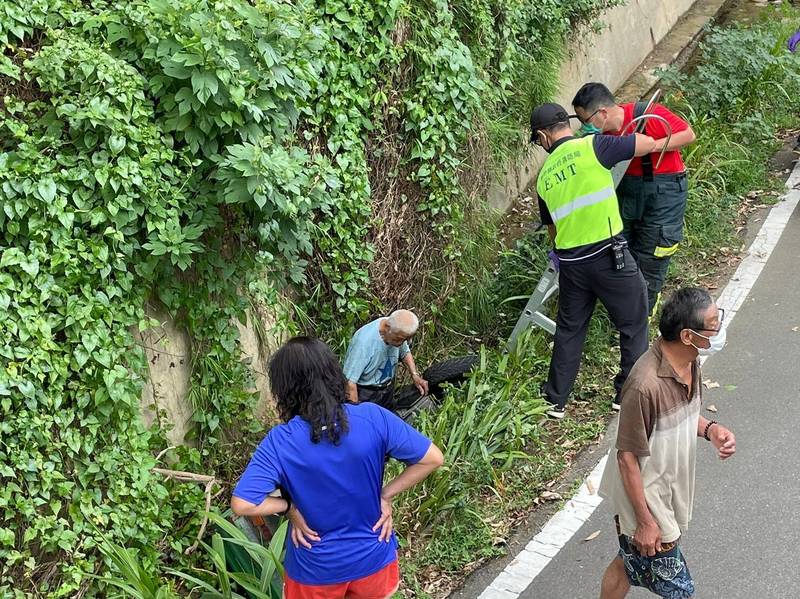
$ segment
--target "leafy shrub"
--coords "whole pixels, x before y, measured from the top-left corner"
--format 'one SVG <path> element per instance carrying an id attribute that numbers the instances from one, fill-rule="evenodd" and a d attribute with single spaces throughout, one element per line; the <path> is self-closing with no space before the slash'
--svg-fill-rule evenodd
<path id="1" fill-rule="evenodd" d="M 0 9 L 0 306 L 7 316 L 0 325 L 0 590 L 60 597 L 90 592 L 87 574 L 101 572 L 108 559 L 97 554 L 100 528 L 112 543 L 126 543 L 150 572 L 159 554 L 178 565 L 197 525 L 198 488 L 168 484 L 152 472 L 154 454 L 164 446 L 163 430 L 144 430 L 138 408 L 148 367 L 134 331 L 159 325 L 146 315 L 146 303 L 160 304 L 192 334 L 193 448 L 176 451 L 177 465 L 232 476 L 243 458 L 240 436 L 256 429 L 251 375 L 242 360 L 235 325 L 253 299 L 274 308 L 288 296 L 322 335 L 341 339 L 383 301 L 409 299 L 390 284 L 376 297 L 369 276 L 383 231 L 398 227 L 409 202 L 408 220 L 433 242 L 404 288 L 418 271 L 458 273 L 457 256 L 465 245 L 480 189 L 465 182 L 465 163 L 486 122 L 521 104 L 519 88 L 543 90 L 553 71 L 539 73 L 545 47 L 552 67 L 553 48 L 577 18 L 591 18 L 612 1 L 530 2 L 379 0 L 253 0 L 147 0 L 88 2 L 77 0 L 5 0 Z M 386 217 L 373 222 L 373 207 L 386 199 Z M 403 256 L 388 251 L 392 264 L 419 251 L 412 242 Z M 392 156 L 391 169 L 380 170 L 381 157 Z"/>
<path id="2" fill-rule="evenodd" d="M 786 48 L 786 40 L 795 30 L 797 9 L 787 8 L 766 11 L 763 19 L 749 27 L 739 26 L 711 28 L 700 46 L 701 61 L 686 73 L 670 69 L 663 73 L 665 81 L 670 88 L 670 102 L 685 112 L 697 135 L 697 141 L 684 151 L 690 182 L 686 220 L 687 230 L 686 251 L 678 254 L 681 279 L 693 283 L 714 273 L 715 265 L 711 259 L 716 249 L 737 246 L 732 224 L 741 205 L 741 197 L 754 190 L 768 186 L 768 159 L 776 147 L 775 130 L 796 124 L 796 116 L 800 108 L 800 63 Z"/>
<path id="3" fill-rule="evenodd" d="M 475 369 L 461 391 L 448 393 L 438 410 L 421 413 L 415 423 L 417 428 L 444 451 L 445 465 L 420 484 L 413 492 L 402 495 L 397 504 L 399 511 L 406 517 L 402 521 L 405 526 L 423 527 L 438 519 L 446 518 L 451 510 L 463 507 L 469 494 L 473 496 L 494 483 L 499 473 L 510 468 L 515 460 L 526 458 L 525 447 L 536 440 L 547 407 L 539 391 L 540 380 L 534 373 L 544 371 L 549 360 L 524 351 L 517 354 L 496 355 L 483 350 L 481 354 L 479 367 Z"/>

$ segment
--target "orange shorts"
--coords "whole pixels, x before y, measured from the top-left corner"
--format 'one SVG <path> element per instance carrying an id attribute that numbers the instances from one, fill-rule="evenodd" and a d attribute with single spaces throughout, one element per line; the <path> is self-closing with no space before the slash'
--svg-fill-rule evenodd
<path id="1" fill-rule="evenodd" d="M 399 570 L 398 561 L 396 560 L 380 570 L 368 576 L 351 581 L 340 583 L 321 585 L 309 585 L 296 582 L 285 575 L 283 599 L 384 599 L 391 596 L 399 587 Z"/>

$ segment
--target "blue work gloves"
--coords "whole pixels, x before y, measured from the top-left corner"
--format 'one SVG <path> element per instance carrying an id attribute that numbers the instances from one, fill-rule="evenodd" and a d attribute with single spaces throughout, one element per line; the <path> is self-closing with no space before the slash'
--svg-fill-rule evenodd
<path id="1" fill-rule="evenodd" d="M 558 256 L 555 250 L 551 250 L 548 252 L 548 256 L 556 271 L 557 272 L 559 271 L 560 265 Z"/>
<path id="2" fill-rule="evenodd" d="M 790 37 L 787 43 L 787 47 L 791 52 L 795 52 L 800 44 L 800 29 L 795 34 Z"/>

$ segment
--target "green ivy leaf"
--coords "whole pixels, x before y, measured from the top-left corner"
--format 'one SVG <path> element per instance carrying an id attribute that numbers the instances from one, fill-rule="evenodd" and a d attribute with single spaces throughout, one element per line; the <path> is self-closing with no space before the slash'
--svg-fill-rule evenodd
<path id="1" fill-rule="evenodd" d="M 20 261 L 19 265 L 31 278 L 35 278 L 39 271 L 40 267 L 39 260 L 35 257 L 31 256 L 24 259 Z"/>
<path id="2" fill-rule="evenodd" d="M 127 141 L 123 136 L 112 134 L 108 140 L 108 147 L 114 155 L 118 154 L 125 148 Z"/>
<path id="3" fill-rule="evenodd" d="M 74 350 L 73 355 L 79 368 L 83 368 L 83 367 L 89 359 L 90 355 L 84 348 L 80 346 L 76 346 Z"/>
<path id="4" fill-rule="evenodd" d="M 44 202 L 51 203 L 55 199 L 56 189 L 56 185 L 52 178 L 47 177 L 41 180 L 37 185 L 37 189 L 41 198 Z"/>

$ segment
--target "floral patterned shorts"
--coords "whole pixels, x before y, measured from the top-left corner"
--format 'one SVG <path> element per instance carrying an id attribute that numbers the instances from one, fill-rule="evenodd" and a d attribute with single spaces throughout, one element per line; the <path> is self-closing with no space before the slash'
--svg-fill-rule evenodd
<path id="1" fill-rule="evenodd" d="M 627 576 L 631 585 L 645 588 L 657 595 L 666 599 L 689 599 L 693 597 L 695 592 L 695 587 L 683 555 L 679 547 L 678 541 L 662 544 L 662 550 L 653 556 L 641 556 L 630 538 L 620 532 L 618 521 L 615 517 L 620 548 L 619 556 L 623 561 Z"/>

